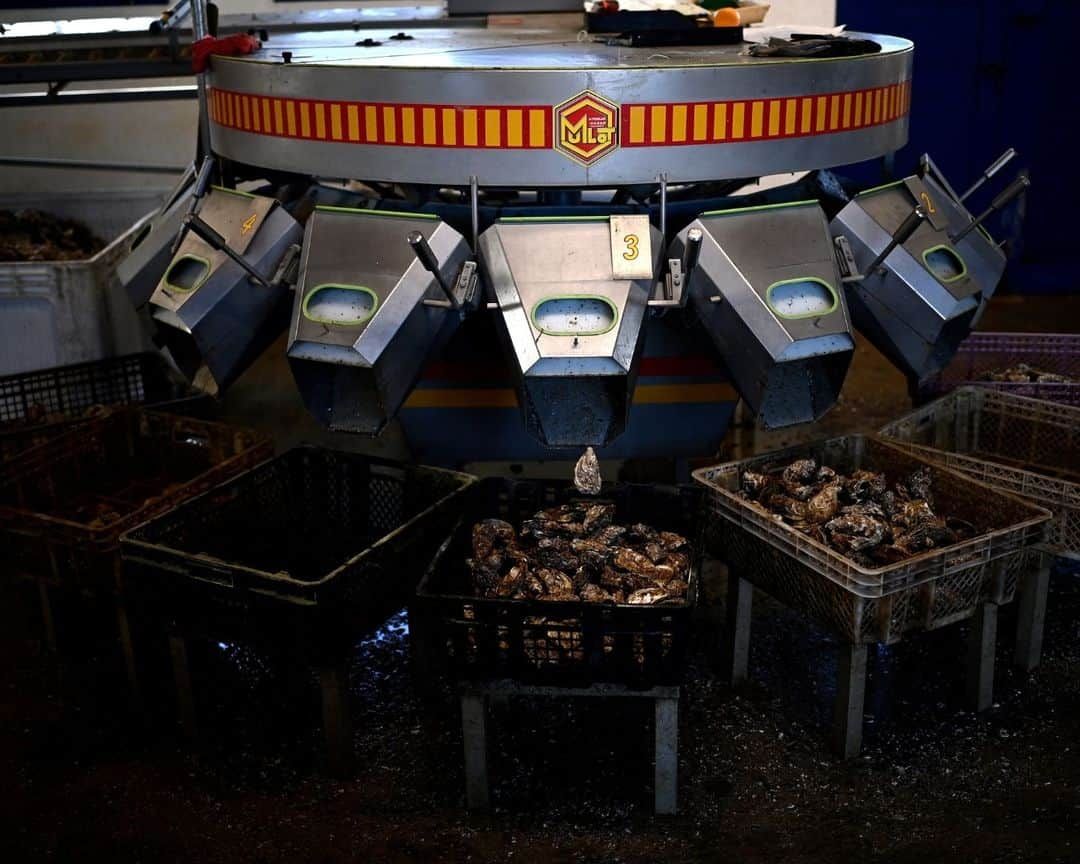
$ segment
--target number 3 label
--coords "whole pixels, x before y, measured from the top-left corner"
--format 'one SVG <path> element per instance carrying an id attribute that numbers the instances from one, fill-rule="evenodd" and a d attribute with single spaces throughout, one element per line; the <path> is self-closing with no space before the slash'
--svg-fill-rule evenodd
<path id="1" fill-rule="evenodd" d="M 653 261 L 649 217 L 643 214 L 615 215 L 610 217 L 610 234 L 612 271 L 615 279 L 652 279 Z"/>

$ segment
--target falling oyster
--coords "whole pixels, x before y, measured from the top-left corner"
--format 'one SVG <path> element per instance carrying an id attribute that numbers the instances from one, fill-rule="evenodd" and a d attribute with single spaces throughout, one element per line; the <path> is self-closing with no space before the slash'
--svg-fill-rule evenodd
<path id="1" fill-rule="evenodd" d="M 578 460 L 574 469 L 574 485 L 581 494 L 588 495 L 598 495 L 601 490 L 602 482 L 598 460 L 591 445 Z"/>

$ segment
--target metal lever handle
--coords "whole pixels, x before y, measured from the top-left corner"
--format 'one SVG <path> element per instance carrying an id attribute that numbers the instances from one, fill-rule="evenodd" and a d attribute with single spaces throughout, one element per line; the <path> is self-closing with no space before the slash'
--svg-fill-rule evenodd
<path id="1" fill-rule="evenodd" d="M 1021 172 L 1006 189 L 993 199 L 991 205 L 963 229 L 951 238 L 954 243 L 959 243 L 995 212 L 1002 209 L 1027 189 L 1030 185 L 1030 179 L 1026 172 Z"/>
<path id="2" fill-rule="evenodd" d="M 692 274 L 698 263 L 702 246 L 703 238 L 703 231 L 699 228 L 691 228 L 687 233 L 686 244 L 682 263 L 683 279 L 685 284 L 688 284 Z"/>
<path id="3" fill-rule="evenodd" d="M 897 246 L 906 242 L 915 232 L 926 218 L 926 214 L 921 205 L 917 205 L 896 230 L 893 234 L 888 244 L 876 257 L 866 269 L 865 276 L 873 275 Z"/>
<path id="4" fill-rule="evenodd" d="M 407 240 L 415 255 L 425 270 L 432 274 L 443 292 L 455 310 L 460 310 L 460 304 L 450 287 L 443 276 L 437 259 L 426 239 L 420 231 L 415 230 L 408 233 Z"/>
<path id="5" fill-rule="evenodd" d="M 230 259 L 247 272 L 250 277 L 264 287 L 271 288 L 270 284 L 245 258 L 230 247 L 224 237 L 195 213 L 190 213 L 184 218 L 185 226 L 216 250 L 224 252 Z"/>
<path id="6" fill-rule="evenodd" d="M 988 167 L 969 189 L 964 194 L 960 196 L 959 201 L 962 202 L 966 199 L 996 174 L 1009 162 L 1017 155 L 1017 151 L 1010 147 Z"/>

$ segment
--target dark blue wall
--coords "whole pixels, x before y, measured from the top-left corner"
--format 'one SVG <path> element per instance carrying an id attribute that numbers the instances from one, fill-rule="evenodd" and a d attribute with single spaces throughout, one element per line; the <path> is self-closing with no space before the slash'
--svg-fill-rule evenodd
<path id="1" fill-rule="evenodd" d="M 921 153 L 928 151 L 955 187 L 962 191 L 993 159 L 1011 145 L 1021 153 L 993 188 L 996 192 L 1021 164 L 1029 168 L 1033 184 L 1024 201 L 990 226 L 997 239 L 1013 238 L 1012 255 L 1004 289 L 1029 293 L 1070 293 L 1080 290 L 1073 257 L 1080 243 L 1080 181 L 1080 155 L 1077 144 L 1080 125 L 1080 4 L 1073 0 L 1018 0 L 1010 4 L 991 0 L 838 0 L 838 21 L 853 29 L 904 36 L 916 42 L 910 142 L 896 157 L 896 172 L 909 173 Z M 972 209 L 986 207 L 994 192 L 974 195 Z"/>

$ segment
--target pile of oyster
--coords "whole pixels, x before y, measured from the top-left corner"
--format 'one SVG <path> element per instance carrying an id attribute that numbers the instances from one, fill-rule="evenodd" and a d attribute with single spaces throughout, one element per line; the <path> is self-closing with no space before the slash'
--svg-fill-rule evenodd
<path id="1" fill-rule="evenodd" d="M 988 371 L 982 375 L 982 380 L 995 382 L 1012 383 L 1077 383 L 1076 379 L 1060 374 L 1047 371 L 1022 362 L 1004 369 Z"/>
<path id="2" fill-rule="evenodd" d="M 892 564 L 932 549 L 948 546 L 970 538 L 976 534 L 974 526 L 959 518 L 940 515 L 936 512 L 930 472 L 921 467 L 890 487 L 886 474 L 863 470 L 842 474 L 811 459 L 801 459 L 784 466 L 769 466 L 761 473 L 746 471 L 741 478 L 741 495 L 762 510 L 862 565 L 871 567 Z"/>
<path id="3" fill-rule="evenodd" d="M 688 589 L 691 550 L 686 538 L 672 532 L 660 531 L 642 523 L 626 526 L 614 524 L 615 506 L 609 503 L 576 502 L 540 511 L 524 521 L 520 533 L 504 520 L 490 519 L 477 523 L 472 530 L 472 557 L 466 561 L 477 594 L 484 597 L 649 605 L 683 601 Z"/>

